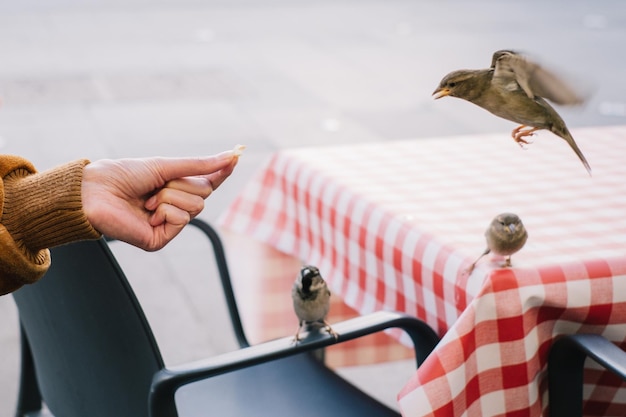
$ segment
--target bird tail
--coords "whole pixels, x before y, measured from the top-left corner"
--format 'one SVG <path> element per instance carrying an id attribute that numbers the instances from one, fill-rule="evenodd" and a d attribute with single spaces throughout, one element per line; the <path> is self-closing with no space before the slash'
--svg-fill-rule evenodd
<path id="1" fill-rule="evenodd" d="M 579 158 L 583 164 L 590 176 L 592 172 L 590 166 L 582 152 L 576 143 L 574 139 L 570 133 L 566 128 L 564 132 L 553 132 L 565 140 L 570 146 Z"/>

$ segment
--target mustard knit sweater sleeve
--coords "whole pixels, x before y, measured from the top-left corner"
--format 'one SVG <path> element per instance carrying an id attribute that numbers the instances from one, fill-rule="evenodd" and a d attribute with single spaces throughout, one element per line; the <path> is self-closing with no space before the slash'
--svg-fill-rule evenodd
<path id="1" fill-rule="evenodd" d="M 83 239 L 96 239 L 101 236 L 90 224 L 82 211 L 81 190 L 83 167 L 88 164 L 88 160 L 75 161 L 38 174 L 32 164 L 23 158 L 0 154 L 0 295 L 13 291 L 26 284 L 33 283 L 42 277 L 50 265 L 50 254 L 48 248 Z"/>

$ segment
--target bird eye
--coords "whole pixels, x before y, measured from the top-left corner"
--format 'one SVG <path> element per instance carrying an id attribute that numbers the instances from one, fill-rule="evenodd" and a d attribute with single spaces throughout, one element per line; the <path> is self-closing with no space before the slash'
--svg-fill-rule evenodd
<path id="1" fill-rule="evenodd" d="M 456 82 L 450 82 L 448 85 L 449 87 L 454 88 L 456 86 Z"/>

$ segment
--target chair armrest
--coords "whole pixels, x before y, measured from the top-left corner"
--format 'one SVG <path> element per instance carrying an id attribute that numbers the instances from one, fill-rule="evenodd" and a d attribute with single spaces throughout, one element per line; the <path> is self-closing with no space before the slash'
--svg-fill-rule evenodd
<path id="1" fill-rule="evenodd" d="M 550 415 L 554 417 L 569 416 L 567 417 L 582 416 L 583 382 L 584 360 L 589 357 L 605 368 L 614 373 L 626 381 L 626 352 L 602 336 L 594 334 L 575 334 L 561 337 L 553 345 L 550 350 L 548 364 L 549 393 Z"/>
<path id="2" fill-rule="evenodd" d="M 310 332 L 304 340 L 297 344 L 293 344 L 293 337 L 287 337 L 263 343 L 188 364 L 164 369 L 157 373 L 153 379 L 149 402 L 151 417 L 166 417 L 176 416 L 174 397 L 176 390 L 184 385 L 203 379 L 259 364 L 336 344 L 354 339 L 390 328 L 400 328 L 410 336 L 414 344 L 418 367 L 439 341 L 439 337 L 427 324 L 416 318 L 402 313 L 382 311 L 333 324 L 333 328 L 339 335 L 338 339 L 321 332 Z"/>

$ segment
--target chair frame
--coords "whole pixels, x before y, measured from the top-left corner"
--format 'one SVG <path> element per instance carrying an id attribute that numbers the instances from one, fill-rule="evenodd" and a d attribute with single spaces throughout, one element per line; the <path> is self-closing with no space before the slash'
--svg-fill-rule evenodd
<path id="1" fill-rule="evenodd" d="M 148 415 L 152 417 L 177 417 L 175 398 L 176 390 L 187 384 L 207 378 L 235 371 L 244 368 L 307 352 L 312 352 L 333 345 L 392 328 L 398 328 L 406 332 L 413 342 L 417 367 L 421 364 L 439 341 L 438 335 L 424 322 L 414 317 L 399 312 L 381 311 L 334 324 L 333 328 L 339 333 L 338 339 L 321 332 L 310 332 L 300 343 L 294 344 L 293 337 L 286 337 L 251 346 L 245 335 L 230 278 L 223 245 L 215 229 L 202 220 L 194 219 L 190 224 L 200 229 L 211 241 L 235 336 L 240 346 L 239 350 L 214 356 L 207 359 L 180 366 L 167 367 L 161 362 L 161 370 L 154 375 L 147 400 Z M 42 412 L 43 399 L 37 383 L 37 377 L 29 341 L 23 327 L 21 325 L 21 374 L 16 417 L 35 416 L 46 416 Z M 126 283 L 129 293 L 134 298 L 130 284 Z M 137 302 L 138 313 L 143 315 L 141 308 Z M 106 246 L 104 239 L 98 243 Z"/>
<path id="2" fill-rule="evenodd" d="M 584 363 L 587 357 L 592 359 L 606 369 L 612 372 L 626 382 L 626 353 L 603 336 L 595 334 L 573 334 L 563 336 L 556 340 L 550 349 L 548 363 L 549 405 L 551 417 L 575 417 L 583 415 L 583 389 Z"/>

